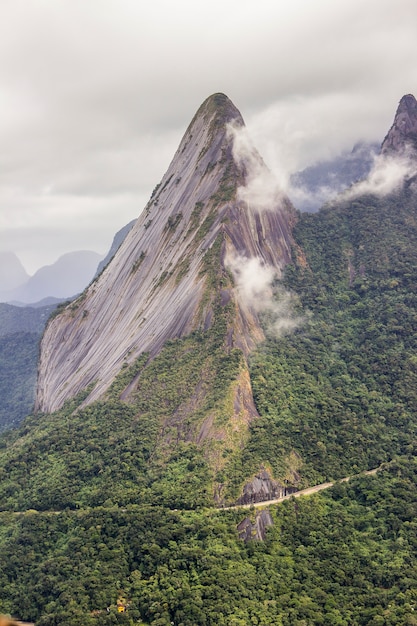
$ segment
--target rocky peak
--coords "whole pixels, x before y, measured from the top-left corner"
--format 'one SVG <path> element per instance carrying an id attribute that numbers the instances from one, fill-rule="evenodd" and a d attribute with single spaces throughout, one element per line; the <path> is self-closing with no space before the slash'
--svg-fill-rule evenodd
<path id="1" fill-rule="evenodd" d="M 257 171 L 265 167 L 257 153 L 251 152 L 249 159 L 237 159 L 234 153 L 234 132 L 243 128 L 244 122 L 238 110 L 224 94 L 214 94 L 203 103 L 190 123 L 167 171 L 153 192 L 150 200 L 107 267 L 80 297 L 49 322 L 41 343 L 36 408 L 47 413 L 57 409 L 68 399 L 94 383 L 87 403 L 102 397 L 121 369 L 131 364 L 145 351 L 152 358 L 158 354 L 167 340 L 183 337 L 198 329 L 209 329 L 214 322 L 213 303 L 220 296 L 223 304 L 234 303 L 236 309 L 235 322 L 227 333 L 227 349 L 235 347 L 246 353 L 262 336 L 256 311 L 238 302 L 233 289 L 224 289 L 220 293 L 213 293 L 213 277 L 224 272 L 226 258 L 256 258 L 278 271 L 290 259 L 291 231 L 294 210 L 288 200 L 280 194 L 274 195 L 267 210 L 238 193 L 249 179 L 249 169 L 255 161 Z M 255 412 L 250 389 L 241 380 L 240 389 L 243 395 L 235 405 L 249 417 Z M 211 258 L 212 274 L 207 273 L 207 256 Z"/>
<path id="2" fill-rule="evenodd" d="M 415 98 L 412 94 L 402 96 L 394 120 L 393 124 L 384 140 L 382 144 L 381 151 L 382 155 L 390 155 L 394 153 L 403 153 L 410 149 L 417 154 L 417 102 Z"/>
<path id="3" fill-rule="evenodd" d="M 213 128 L 226 125 L 232 122 L 240 126 L 244 126 L 244 121 L 239 111 L 230 99 L 224 93 L 217 93 L 208 97 L 199 108 L 194 117 L 188 129 L 189 130 L 198 119 L 202 117 L 211 124 Z"/>

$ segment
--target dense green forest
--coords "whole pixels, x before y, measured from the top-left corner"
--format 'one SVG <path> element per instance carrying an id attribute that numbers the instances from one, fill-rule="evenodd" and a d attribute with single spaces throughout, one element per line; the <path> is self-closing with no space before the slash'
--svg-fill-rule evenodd
<path id="1" fill-rule="evenodd" d="M 30 307 L 19 307 L 0 302 L 0 432 L 7 429 L 14 428 L 33 410 L 36 380 L 38 353 L 38 346 L 46 321 L 56 305 L 48 305 L 36 308 Z"/>
<path id="2" fill-rule="evenodd" d="M 371 196 L 340 202 L 317 213 L 300 215 L 294 233 L 293 263 L 287 268 L 283 286 L 296 294 L 294 316 L 304 319 L 294 333 L 276 337 L 264 317 L 266 339 L 251 356 L 249 369 L 258 414 L 241 446 L 230 432 L 221 443 L 195 444 L 193 436 L 211 410 L 215 414 L 215 427 L 226 429 L 230 390 L 244 365 L 240 351 L 224 352 L 223 344 L 230 311 L 217 305 L 214 327 L 168 343 L 158 357 L 148 363 L 146 354 L 131 368 L 125 367 L 104 400 L 80 409 L 81 396 L 55 414 L 30 416 L 21 427 L 0 438 L 0 609 L 44 626 L 93 624 L 214 625 L 280 624 L 284 626 L 417 624 L 414 612 L 417 595 L 417 502 L 415 453 L 417 368 L 417 204 L 411 181 L 400 190 L 382 198 Z M 314 496 L 289 500 L 271 510 L 274 522 L 264 542 L 239 540 L 236 526 L 247 514 L 243 509 L 215 510 L 213 502 L 213 484 L 224 481 L 226 502 L 234 502 L 247 481 L 264 465 L 278 481 L 287 477 L 289 457 L 293 459 L 300 487 L 350 475 L 384 464 L 376 476 L 359 478 Z M 180 409 L 194 399 L 193 390 L 202 384 L 205 391 L 184 424 Z M 228 277 L 215 275 L 210 258 L 206 261 L 214 294 Z M 119 397 L 134 376 L 137 390 L 126 403 Z M 117 600 L 129 609 L 118 614 Z"/>
<path id="3" fill-rule="evenodd" d="M 0 337 L 0 431 L 17 426 L 27 414 L 33 410 L 36 381 L 37 363 L 39 347 L 40 334 L 32 332 L 17 332 L 9 334 Z"/>
<path id="4" fill-rule="evenodd" d="M 299 296 L 305 318 L 302 326 L 291 336 L 276 338 L 271 335 L 252 357 L 251 376 L 257 407 L 262 417 L 253 426 L 252 438 L 247 451 L 247 458 L 267 459 L 279 471 L 277 461 L 284 452 L 294 448 L 303 460 L 302 476 L 310 483 L 338 477 L 373 467 L 397 454 L 405 452 L 416 431 L 417 383 L 417 217 L 416 196 L 407 187 L 402 191 L 384 198 L 364 197 L 352 203 L 344 202 L 315 214 L 302 214 L 295 231 L 297 246 L 294 251 L 295 264 L 287 268 L 285 284 Z"/>
<path id="5" fill-rule="evenodd" d="M 377 475 L 337 484 L 333 489 L 314 496 L 289 500 L 271 510 L 275 525 L 268 530 L 265 542 L 243 542 L 237 538 L 236 526 L 245 514 L 242 510 L 215 511 L 211 509 L 176 511 L 158 506 L 102 507 L 77 511 L 65 510 L 58 514 L 29 512 L 24 515 L 1 513 L 0 559 L 3 566 L 0 575 L 0 611 L 13 612 L 42 626 L 67 626 L 121 624 L 246 626 L 251 624 L 304 626 L 310 624 L 331 626 L 417 624 L 414 610 L 417 605 L 417 493 L 416 489 L 417 463 L 406 458 L 392 463 Z M 129 607 L 125 613 L 117 613 L 117 601 Z"/>

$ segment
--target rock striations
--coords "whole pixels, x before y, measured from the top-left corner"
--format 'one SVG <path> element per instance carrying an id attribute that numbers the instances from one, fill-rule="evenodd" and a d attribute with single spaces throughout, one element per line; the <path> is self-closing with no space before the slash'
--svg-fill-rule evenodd
<path id="1" fill-rule="evenodd" d="M 291 227 L 296 215 L 288 199 L 278 192 L 260 207 L 246 195 L 239 192 L 254 175 L 267 171 L 261 159 L 254 150 L 235 156 L 235 136 L 245 128 L 240 113 L 224 94 L 214 94 L 202 104 L 188 128 L 161 183 L 156 187 L 148 204 L 109 264 L 84 293 L 49 322 L 41 344 L 36 407 L 38 411 L 51 412 L 61 407 L 64 402 L 89 386 L 93 386 L 86 403 L 101 398 L 122 368 L 132 363 L 145 351 L 151 360 L 158 354 L 167 340 L 183 337 L 198 329 L 208 329 L 214 323 L 213 304 L 215 295 L 209 290 L 210 274 L 205 270 L 208 253 L 215 254 L 219 271 L 227 271 L 227 259 L 257 259 L 277 273 L 290 258 Z M 224 288 L 220 295 L 223 305 L 233 303 L 235 314 L 225 337 L 225 350 L 238 347 L 245 355 L 262 336 L 256 310 L 239 298 L 234 287 Z M 246 404 L 248 413 L 255 412 L 251 395 L 240 399 L 240 408 Z"/>
<path id="2" fill-rule="evenodd" d="M 389 155 L 393 153 L 402 153 L 410 149 L 417 154 L 417 102 L 415 98 L 411 93 L 403 96 L 400 101 L 393 124 L 384 140 L 382 144 L 381 151 L 382 155 Z"/>

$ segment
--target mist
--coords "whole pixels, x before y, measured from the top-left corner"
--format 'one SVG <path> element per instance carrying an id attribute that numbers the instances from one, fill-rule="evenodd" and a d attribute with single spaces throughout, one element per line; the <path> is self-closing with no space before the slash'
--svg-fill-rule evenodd
<path id="1" fill-rule="evenodd" d="M 0 218 L 3 237 L 0 250 L 14 250 L 31 273 L 66 252 L 82 249 L 106 251 L 116 231 L 139 215 L 162 176 L 196 110 L 210 94 L 221 91 L 229 96 L 242 113 L 254 143 L 284 192 L 288 189 L 288 174 L 352 147 L 358 140 L 381 141 L 389 128 L 399 98 L 417 85 L 416 63 L 417 41 L 415 29 L 417 6 L 415 0 L 374 0 L 365 3 L 360 0 L 296 0 L 286 3 L 269 0 L 198 3 L 188 1 L 143 3 L 132 0 L 71 0 L 31 2 L 15 0 L 0 2 L 1 167 L 0 172 Z M 248 186 L 247 201 L 263 202 L 259 176 Z M 274 197 L 274 182 L 267 185 Z"/>
<path id="2" fill-rule="evenodd" d="M 276 210 L 279 206 L 284 196 L 283 189 L 286 179 L 284 172 L 281 180 L 268 168 L 260 155 L 254 146 L 247 130 L 245 127 L 237 127 L 230 123 L 228 127 L 228 132 L 233 141 L 233 155 L 235 162 L 245 171 L 245 185 L 238 188 L 237 193 L 237 200 L 258 211 L 271 210 Z"/>
<path id="3" fill-rule="evenodd" d="M 275 336 L 280 337 L 293 331 L 303 323 L 303 318 L 295 314 L 296 296 L 285 290 L 276 282 L 281 276 L 280 270 L 267 265 L 258 257 L 248 258 L 238 254 L 233 255 L 229 254 L 226 259 L 226 266 L 232 273 L 235 283 L 235 292 L 239 303 L 244 307 L 248 307 L 261 316 L 266 324 L 266 332 Z"/>
<path id="4" fill-rule="evenodd" d="M 365 194 L 371 194 L 379 196 L 384 196 L 398 189 L 404 182 L 407 178 L 411 178 L 417 174 L 417 163 L 414 155 L 409 152 L 404 152 L 403 154 L 394 156 L 379 155 L 375 157 L 374 165 L 368 177 L 344 192 L 343 199 L 350 199 Z"/>

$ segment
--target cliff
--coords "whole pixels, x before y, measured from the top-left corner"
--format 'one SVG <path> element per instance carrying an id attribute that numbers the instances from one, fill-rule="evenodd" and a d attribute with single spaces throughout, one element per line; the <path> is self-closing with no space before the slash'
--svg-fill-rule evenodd
<path id="1" fill-rule="evenodd" d="M 407 94 L 402 97 L 398 106 L 394 120 L 392 125 L 382 144 L 381 151 L 382 155 L 389 155 L 393 153 L 401 153 L 410 150 L 417 153 L 417 102 L 415 98 L 412 94 Z"/>
<path id="2" fill-rule="evenodd" d="M 155 189 L 148 204 L 118 250 L 112 261 L 87 290 L 49 323 L 41 344 L 36 407 L 38 411 L 51 412 L 89 385 L 95 384 L 86 402 L 100 398 L 123 367 L 132 363 L 144 351 L 155 357 L 168 339 L 185 336 L 197 329 L 209 328 L 213 321 L 213 303 L 218 294 L 210 288 L 210 277 L 206 269 L 208 252 L 218 250 L 216 261 L 219 271 L 225 268 L 228 259 L 255 259 L 278 272 L 290 258 L 291 230 L 294 214 L 290 202 L 277 191 L 270 206 L 259 208 L 238 192 L 256 172 L 267 170 L 261 159 L 253 150 L 236 158 L 235 135 L 245 126 L 240 113 L 224 94 L 215 94 L 205 101 L 194 116 L 165 175 Z M 238 347 L 246 354 L 262 336 L 256 311 L 239 298 L 233 288 L 226 288 L 222 294 L 223 303 L 235 302 L 236 314 L 228 333 L 228 347 Z"/>

